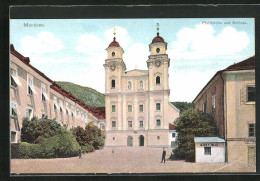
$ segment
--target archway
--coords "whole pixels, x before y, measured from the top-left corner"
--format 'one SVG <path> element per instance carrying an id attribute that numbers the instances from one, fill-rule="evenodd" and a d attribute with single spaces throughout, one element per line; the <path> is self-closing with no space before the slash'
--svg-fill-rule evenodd
<path id="1" fill-rule="evenodd" d="M 127 146 L 133 146 L 133 137 L 132 136 L 128 136 L 127 139 Z"/>
<path id="2" fill-rule="evenodd" d="M 139 137 L 139 146 L 144 146 L 144 137 L 145 136 L 141 135 Z"/>

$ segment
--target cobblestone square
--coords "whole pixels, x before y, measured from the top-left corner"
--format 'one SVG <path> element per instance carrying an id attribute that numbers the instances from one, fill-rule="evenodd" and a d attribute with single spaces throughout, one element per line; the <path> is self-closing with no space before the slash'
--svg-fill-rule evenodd
<path id="1" fill-rule="evenodd" d="M 19 174 L 20 173 L 60 173 L 186 173 L 204 173 L 233 172 L 255 172 L 257 167 L 240 162 L 228 163 L 194 163 L 184 162 L 183 160 L 173 161 L 166 160 L 166 163 L 161 163 L 162 148 L 140 147 L 105 147 L 104 149 L 95 151 L 94 153 L 83 154 L 82 159 L 76 157 L 68 158 L 46 159 L 11 159 L 11 173 Z M 172 149 L 166 149 L 166 158 L 169 158 Z M 114 150 L 114 153 L 111 151 Z"/>

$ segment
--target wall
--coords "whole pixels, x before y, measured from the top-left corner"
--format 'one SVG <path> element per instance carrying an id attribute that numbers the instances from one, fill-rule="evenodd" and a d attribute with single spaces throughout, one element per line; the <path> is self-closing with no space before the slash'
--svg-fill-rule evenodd
<path id="1" fill-rule="evenodd" d="M 196 161 L 197 162 L 205 162 L 209 163 L 218 162 L 225 162 L 225 148 L 224 143 L 218 143 L 217 142 L 218 146 L 211 146 L 211 155 L 204 155 L 204 146 L 199 145 L 202 143 L 195 143 L 195 151 L 196 157 L 195 155 Z M 215 142 L 214 144 L 216 144 Z"/>

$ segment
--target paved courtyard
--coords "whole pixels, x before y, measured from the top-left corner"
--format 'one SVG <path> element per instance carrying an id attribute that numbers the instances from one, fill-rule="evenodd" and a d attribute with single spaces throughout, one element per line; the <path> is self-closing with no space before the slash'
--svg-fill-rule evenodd
<path id="1" fill-rule="evenodd" d="M 214 173 L 219 172 L 255 172 L 256 168 L 255 166 L 250 165 L 238 162 L 232 163 L 190 163 L 182 161 L 172 161 L 166 160 L 166 163 L 161 163 L 162 148 L 137 147 L 105 147 L 104 149 L 96 151 L 92 153 L 84 154 L 80 160 L 78 157 L 67 158 L 47 159 L 11 159 L 11 172 L 14 173 L 81 173 L 172 173 L 195 172 L 210 172 Z M 170 157 L 171 149 L 166 149 L 166 158 Z M 112 153 L 112 149 L 114 149 L 114 154 Z"/>

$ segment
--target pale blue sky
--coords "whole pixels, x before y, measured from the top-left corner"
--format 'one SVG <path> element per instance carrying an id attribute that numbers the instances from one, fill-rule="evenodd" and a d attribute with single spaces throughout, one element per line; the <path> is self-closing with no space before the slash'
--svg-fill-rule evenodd
<path id="1" fill-rule="evenodd" d="M 128 71 L 134 68 L 146 69 L 146 63 L 149 53 L 149 48 L 148 46 L 156 35 L 156 23 L 160 23 L 160 34 L 168 44 L 168 53 L 171 60 L 170 75 L 171 101 L 192 101 L 203 87 L 218 70 L 223 69 L 232 64 L 247 58 L 255 54 L 254 27 L 254 19 L 250 18 L 230 19 L 168 19 L 79 19 L 75 20 L 69 19 L 58 20 L 54 19 L 50 20 L 45 19 L 37 20 L 10 20 L 10 43 L 14 44 L 15 49 L 25 56 L 30 57 L 31 63 L 33 65 L 52 79 L 56 81 L 68 81 L 93 88 L 104 93 L 104 70 L 103 65 L 106 58 L 106 53 L 105 49 L 112 40 L 113 36 L 113 28 L 117 26 L 117 40 L 125 51 L 124 59 Z M 24 27 L 24 23 L 35 24 L 44 24 L 44 27 Z M 202 22 L 219 22 L 222 24 L 206 24 Z M 233 24 L 234 21 L 246 23 L 244 24 Z M 230 22 L 230 24 L 225 24 L 225 22 Z"/>

